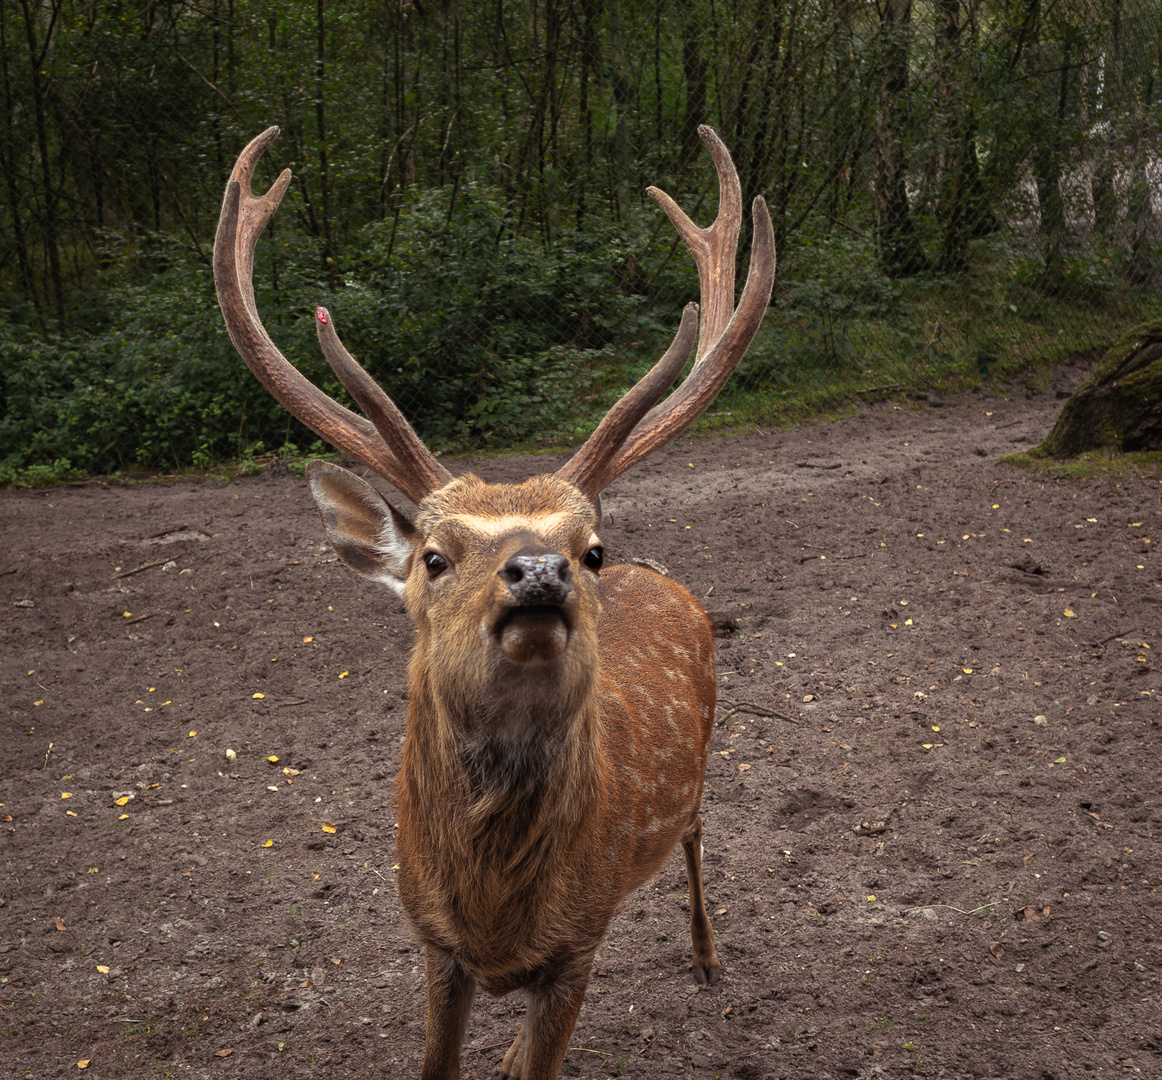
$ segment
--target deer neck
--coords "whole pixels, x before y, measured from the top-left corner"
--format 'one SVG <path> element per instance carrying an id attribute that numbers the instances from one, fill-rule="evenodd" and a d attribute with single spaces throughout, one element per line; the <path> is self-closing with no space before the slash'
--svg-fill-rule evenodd
<path id="1" fill-rule="evenodd" d="M 500 836 L 515 850 L 526 850 L 535 834 L 550 833 L 588 819 L 605 787 L 601 763 L 601 728 L 596 692 L 596 671 L 581 669 L 583 674 L 543 671 L 529 678 L 500 677 L 481 683 L 473 693 L 448 687 L 432 673 L 441 669 L 424 662 L 418 649 L 412 664 L 411 699 L 401 785 L 433 809 L 433 815 L 442 818 L 460 842 L 487 834 L 494 844 Z"/>

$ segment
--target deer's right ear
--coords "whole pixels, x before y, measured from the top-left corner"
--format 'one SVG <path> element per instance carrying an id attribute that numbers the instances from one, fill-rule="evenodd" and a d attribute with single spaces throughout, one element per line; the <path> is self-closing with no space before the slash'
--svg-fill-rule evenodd
<path id="1" fill-rule="evenodd" d="M 356 572 L 393 589 L 399 596 L 403 596 L 409 560 L 417 541 L 417 532 L 411 521 L 390 504 L 367 482 L 347 470 L 327 462 L 311 461 L 305 469 L 311 491 L 320 512 L 330 542 L 341 559 Z"/>

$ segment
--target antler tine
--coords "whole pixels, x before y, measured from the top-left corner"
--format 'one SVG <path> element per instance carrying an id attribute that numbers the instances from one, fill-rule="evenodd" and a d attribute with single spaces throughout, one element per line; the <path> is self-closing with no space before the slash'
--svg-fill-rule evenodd
<path id="1" fill-rule="evenodd" d="M 702 300 L 702 315 L 696 360 L 687 378 L 670 397 L 629 426 L 621 423 L 631 410 L 621 411 L 625 400 L 633 398 L 635 406 L 646 399 L 636 385 L 598 426 L 597 430 L 557 474 L 594 498 L 614 479 L 657 448 L 672 440 L 703 413 L 735 370 L 758 328 L 770 299 L 775 273 L 774 231 L 764 199 L 758 197 L 753 204 L 754 231 L 750 267 L 738 309 L 734 308 L 734 262 L 741 219 L 741 189 L 736 169 L 724 144 L 712 129 L 704 125 L 698 129 L 714 159 L 721 189 L 719 211 L 712 226 L 699 229 L 670 197 L 656 188 L 647 189 L 666 213 L 693 256 L 699 272 Z M 673 346 L 646 379 L 669 361 L 683 335 L 681 328 Z M 619 422 L 610 423 L 614 413 L 619 413 Z M 683 314 L 684 327 L 690 308 Z M 664 388 L 656 390 L 655 401 Z"/>
<path id="2" fill-rule="evenodd" d="M 556 474 L 586 493 L 598 494 L 609 482 L 603 480 L 605 467 L 639 422 L 658 401 L 678 376 L 693 350 L 698 329 L 698 304 L 690 303 L 684 309 L 679 329 L 670 347 L 658 362 L 612 407 L 586 442 Z"/>
<path id="3" fill-rule="evenodd" d="M 278 207 L 290 181 L 292 173 L 285 169 L 264 196 L 254 196 L 251 185 L 256 163 L 280 132 L 274 125 L 252 140 L 239 155 L 227 185 L 214 246 L 214 276 L 219 301 L 231 340 L 250 369 L 280 404 L 323 439 L 354 457 L 417 501 L 447 481 L 438 479 L 448 474 L 425 449 L 432 462 L 417 473 L 408 470 L 414 460 L 399 460 L 375 426 L 330 398 L 297 371 L 269 337 L 257 312 L 252 279 L 254 252 L 259 237 Z M 399 422 L 408 426 L 396 409 Z"/>
<path id="4" fill-rule="evenodd" d="M 668 194 L 651 185 L 646 192 L 659 203 L 693 257 L 699 273 L 702 318 L 696 362 L 702 361 L 731 319 L 734 309 L 735 260 L 742 215 L 741 187 L 737 171 L 726 147 L 716 132 L 707 125 L 700 125 L 698 131 L 714 161 L 720 189 L 719 208 L 714 222 L 708 228 L 698 228 Z"/>
<path id="5" fill-rule="evenodd" d="M 317 334 L 324 353 L 334 372 L 373 424 L 399 467 L 402 477 L 391 481 L 415 501 L 450 482 L 453 476 L 428 450 L 392 400 L 345 348 L 339 338 L 327 308 L 319 307 L 316 312 Z M 405 477 L 409 483 L 414 481 L 415 493 L 403 486 Z"/>
<path id="6" fill-rule="evenodd" d="M 694 422 L 712 402 L 733 373 L 758 329 L 768 305 L 773 286 L 776 264 L 773 227 L 765 201 L 760 195 L 753 203 L 754 234 L 748 277 L 737 309 L 711 349 L 698 360 L 680 387 L 637 425 L 603 473 L 603 487 L 655 450 L 671 441 Z"/>

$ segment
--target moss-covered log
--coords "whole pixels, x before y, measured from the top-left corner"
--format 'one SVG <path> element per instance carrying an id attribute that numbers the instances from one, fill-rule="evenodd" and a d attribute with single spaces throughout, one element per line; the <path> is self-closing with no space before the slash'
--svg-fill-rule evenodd
<path id="1" fill-rule="evenodd" d="M 1067 401 L 1053 429 L 1042 443 L 1031 452 L 1032 456 L 1067 459 L 1087 451 L 1103 449 L 1119 452 L 1162 450 L 1162 319 L 1135 327 L 1106 353 L 1099 365 Z"/>

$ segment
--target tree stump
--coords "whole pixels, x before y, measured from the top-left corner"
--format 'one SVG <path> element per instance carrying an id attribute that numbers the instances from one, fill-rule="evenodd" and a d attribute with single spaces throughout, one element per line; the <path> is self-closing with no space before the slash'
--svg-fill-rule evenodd
<path id="1" fill-rule="evenodd" d="M 1120 452 L 1162 450 L 1162 319 L 1136 326 L 1107 352 L 1098 366 L 1066 402 L 1053 429 L 1040 445 L 1030 452 L 1031 456 L 1067 459 L 1087 451 L 1105 449 Z"/>

